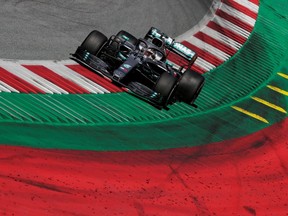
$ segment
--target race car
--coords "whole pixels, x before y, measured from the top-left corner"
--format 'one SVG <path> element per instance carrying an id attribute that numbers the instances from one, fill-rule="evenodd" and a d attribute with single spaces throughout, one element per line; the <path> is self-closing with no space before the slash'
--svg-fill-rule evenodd
<path id="1" fill-rule="evenodd" d="M 152 27 L 143 38 L 137 38 L 126 31 L 122 30 L 108 39 L 104 34 L 96 30 L 91 32 L 77 49 L 75 53 L 70 55 L 72 59 L 88 68 L 92 71 L 105 77 L 135 96 L 148 102 L 159 109 L 163 108 L 168 109 L 168 106 L 176 102 L 183 102 L 197 107 L 194 103 L 200 92 L 204 84 L 204 77 L 191 69 L 191 67 L 198 55 L 193 51 L 162 32 L 156 28 Z M 185 61 L 181 61 L 183 65 L 174 64 L 168 60 L 168 56 L 173 54 Z"/>

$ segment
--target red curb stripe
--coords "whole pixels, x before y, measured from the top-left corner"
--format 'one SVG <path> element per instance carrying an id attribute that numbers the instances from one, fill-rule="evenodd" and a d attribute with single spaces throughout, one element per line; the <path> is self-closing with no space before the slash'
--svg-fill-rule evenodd
<path id="1" fill-rule="evenodd" d="M 100 85 L 104 88 L 111 92 L 115 93 L 116 92 L 123 92 L 123 90 L 116 86 L 112 83 L 110 82 L 106 79 L 97 74 L 92 72 L 86 68 L 80 65 L 67 65 L 65 66 L 72 70 L 82 75 Z"/>
<path id="2" fill-rule="evenodd" d="M 168 60 L 178 65 L 178 66 L 183 65 L 187 65 L 188 63 L 189 62 L 185 60 L 172 52 L 169 52 L 168 56 Z M 191 68 L 193 70 L 201 74 L 206 73 L 204 72 L 208 71 L 203 68 L 199 67 L 194 64 L 193 64 Z M 188 67 L 183 67 L 186 68 Z"/>
<path id="3" fill-rule="evenodd" d="M 205 74 L 203 73 L 207 72 L 207 70 L 203 68 L 199 67 L 194 64 L 193 64 L 191 68 L 193 70 L 201 74 Z"/>
<path id="4" fill-rule="evenodd" d="M 241 36 L 233 31 L 230 30 L 221 26 L 213 21 L 210 21 L 207 25 L 207 26 L 216 31 L 224 35 L 225 35 L 230 38 L 239 43 L 244 44 L 246 40 L 246 38 L 242 36 Z"/>
<path id="5" fill-rule="evenodd" d="M 226 53 L 231 56 L 235 54 L 237 51 L 237 50 L 231 47 L 226 44 L 225 44 L 210 36 L 202 32 L 199 32 L 194 35 L 194 36 L 199 39 L 205 42 Z"/>
<path id="6" fill-rule="evenodd" d="M 259 0 L 248 0 L 252 3 L 253 3 L 258 6 L 259 4 Z"/>
<path id="7" fill-rule="evenodd" d="M 183 41 L 182 44 L 195 51 L 198 55 L 198 56 L 202 58 L 208 62 L 216 66 L 217 66 L 223 63 L 224 61 L 218 58 L 210 53 L 205 51 L 194 45 L 186 41 Z"/>
<path id="8" fill-rule="evenodd" d="M 256 20 L 257 18 L 257 13 L 256 13 L 252 11 L 246 7 L 232 0 L 228 0 L 224 1 L 224 3 L 243 13 L 252 18 Z"/>
<path id="9" fill-rule="evenodd" d="M 40 93 L 44 94 L 46 93 L 42 90 L 33 85 L 19 77 L 0 67 L 0 80 L 1 80 L 15 89 L 23 93 L 36 93 L 34 94 Z"/>
<path id="10" fill-rule="evenodd" d="M 49 69 L 44 66 L 40 65 L 21 65 L 36 74 L 48 80 L 66 91 L 67 91 L 70 93 L 75 93 L 73 94 L 80 93 L 78 94 L 90 93 L 90 92 L 74 83 L 71 81 L 66 79 Z"/>
<path id="11" fill-rule="evenodd" d="M 217 15 L 222 18 L 236 25 L 249 32 L 252 32 L 253 28 L 254 27 L 250 25 L 241 20 L 238 19 L 219 9 L 219 10 L 216 11 L 216 15 Z"/>

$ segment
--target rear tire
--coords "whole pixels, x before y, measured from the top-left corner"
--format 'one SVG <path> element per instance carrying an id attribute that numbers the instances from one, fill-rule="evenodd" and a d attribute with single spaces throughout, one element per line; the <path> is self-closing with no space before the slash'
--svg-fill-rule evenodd
<path id="1" fill-rule="evenodd" d="M 90 53 L 96 56 L 100 51 L 104 45 L 107 41 L 108 39 L 105 35 L 100 32 L 96 30 L 94 30 L 88 35 L 81 45 L 81 47 L 88 51 Z"/>
<path id="2" fill-rule="evenodd" d="M 176 97 L 181 101 L 192 105 L 198 96 L 204 84 L 205 79 L 204 78 L 203 76 L 196 72 L 189 69 L 188 70 L 187 69 L 181 77 L 180 77 L 178 85 L 176 89 Z"/>
<path id="3" fill-rule="evenodd" d="M 158 94 L 159 92 L 162 97 L 163 95 L 163 103 L 165 103 L 167 105 L 172 94 L 177 80 L 174 76 L 168 73 L 162 73 L 155 86 L 155 90 Z"/>

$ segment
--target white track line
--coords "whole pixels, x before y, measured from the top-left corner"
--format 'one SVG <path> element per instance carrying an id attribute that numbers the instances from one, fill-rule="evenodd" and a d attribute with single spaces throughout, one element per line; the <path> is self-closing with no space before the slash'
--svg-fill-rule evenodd
<path id="1" fill-rule="evenodd" d="M 217 9 L 221 8 L 222 2 L 218 0 L 214 0 L 208 12 L 198 24 L 197 24 L 193 27 L 187 31 L 180 35 L 175 38 L 176 41 L 180 42 L 185 40 L 191 36 L 195 34 L 205 28 L 206 28 L 207 23 L 213 19 L 217 10 Z"/>

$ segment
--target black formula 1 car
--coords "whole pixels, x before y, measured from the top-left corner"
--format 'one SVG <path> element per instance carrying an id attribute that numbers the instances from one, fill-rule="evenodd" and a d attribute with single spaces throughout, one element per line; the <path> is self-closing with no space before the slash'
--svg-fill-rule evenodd
<path id="1" fill-rule="evenodd" d="M 138 39 L 129 33 L 123 30 L 108 39 L 104 34 L 96 30 L 92 31 L 78 48 L 74 54 L 70 58 L 87 67 L 91 70 L 109 79 L 114 83 L 136 96 L 148 102 L 158 108 L 167 108 L 167 106 L 178 101 L 186 103 L 197 107 L 194 103 L 204 84 L 204 77 L 190 69 L 197 57 L 195 52 L 153 27 L 152 27 L 144 37 Z M 183 65 L 177 65 L 167 60 L 168 55 L 172 52 L 182 60 Z"/>

